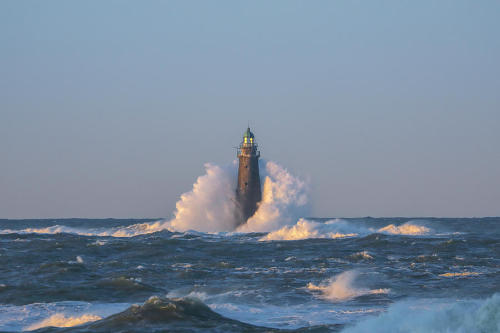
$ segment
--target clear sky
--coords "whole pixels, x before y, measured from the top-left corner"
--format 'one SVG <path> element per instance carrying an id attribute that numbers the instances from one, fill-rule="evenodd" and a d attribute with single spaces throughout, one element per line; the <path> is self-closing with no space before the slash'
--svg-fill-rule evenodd
<path id="1" fill-rule="evenodd" d="M 207 162 L 224 165 L 236 158 L 234 148 L 239 142 L 249 120 L 261 148 L 263 158 L 281 163 L 292 172 L 310 180 L 312 209 L 315 216 L 500 216 L 500 1 L 69 1 L 2 1 L 0 5 L 0 218 L 97 217 L 170 217 L 180 194 L 189 190 Z"/>

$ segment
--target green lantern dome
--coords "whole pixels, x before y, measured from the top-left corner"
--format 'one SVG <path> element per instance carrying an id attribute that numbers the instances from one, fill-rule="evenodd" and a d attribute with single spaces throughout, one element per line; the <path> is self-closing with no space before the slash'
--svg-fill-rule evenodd
<path id="1" fill-rule="evenodd" d="M 249 126 L 243 136 L 245 138 L 254 138 L 254 134 L 251 132 Z"/>

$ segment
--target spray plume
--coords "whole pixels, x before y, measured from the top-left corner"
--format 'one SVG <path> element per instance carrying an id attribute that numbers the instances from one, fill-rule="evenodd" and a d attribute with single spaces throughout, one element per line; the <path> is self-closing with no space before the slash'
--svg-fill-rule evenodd
<path id="1" fill-rule="evenodd" d="M 235 195 L 237 167 L 235 162 L 231 165 L 222 167 L 211 164 L 205 164 L 206 174 L 199 177 L 193 185 L 193 189 L 181 195 L 180 199 L 176 204 L 176 209 L 173 220 L 138 224 L 113 232 L 112 236 L 130 236 L 164 230 L 184 232 L 190 230 L 205 232 L 222 232 L 235 231 L 236 225 L 236 200 Z M 307 197 L 308 187 L 307 183 L 289 173 L 286 169 L 274 162 L 261 161 L 262 175 L 264 176 L 263 197 L 256 212 L 247 222 L 236 229 L 237 232 L 268 232 L 293 223 L 302 215 L 308 213 L 308 201 Z"/>

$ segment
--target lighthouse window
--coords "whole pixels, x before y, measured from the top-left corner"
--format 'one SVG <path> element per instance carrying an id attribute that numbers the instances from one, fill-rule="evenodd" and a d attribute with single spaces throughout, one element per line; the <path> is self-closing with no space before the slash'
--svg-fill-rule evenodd
<path id="1" fill-rule="evenodd" d="M 247 143 L 248 142 L 248 138 L 246 136 L 244 139 L 244 143 Z"/>
<path id="2" fill-rule="evenodd" d="M 250 138 L 250 142 L 253 143 L 253 138 Z"/>

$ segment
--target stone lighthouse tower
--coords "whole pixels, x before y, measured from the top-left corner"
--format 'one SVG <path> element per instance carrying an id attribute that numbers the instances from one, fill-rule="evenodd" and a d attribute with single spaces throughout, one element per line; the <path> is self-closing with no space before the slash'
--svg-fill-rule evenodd
<path id="1" fill-rule="evenodd" d="M 238 178 L 238 183 L 236 191 L 236 196 L 238 208 L 237 217 L 238 225 L 246 222 L 248 218 L 254 214 L 257 208 L 257 204 L 262 200 L 261 188 L 259 170 L 258 160 L 260 156 L 260 152 L 253 133 L 252 133 L 248 127 L 245 133 L 244 132 L 243 140 L 239 146 L 237 155 L 239 159 Z"/>

